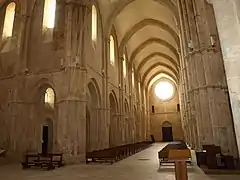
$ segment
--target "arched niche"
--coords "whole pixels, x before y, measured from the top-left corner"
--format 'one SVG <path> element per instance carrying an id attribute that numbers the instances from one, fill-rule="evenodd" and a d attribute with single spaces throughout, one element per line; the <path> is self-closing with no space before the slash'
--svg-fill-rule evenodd
<path id="1" fill-rule="evenodd" d="M 90 83 L 88 83 L 87 87 L 88 87 L 87 91 L 88 90 L 87 94 L 88 92 L 88 104 L 90 108 L 98 108 L 100 104 L 99 105 L 100 101 L 100 95 L 98 86 L 95 80 L 96 79 L 92 79 Z"/>
<path id="2" fill-rule="evenodd" d="M 131 143 L 132 134 L 130 133 L 132 132 L 130 119 L 129 116 L 130 114 L 128 101 L 125 99 L 124 104 L 124 121 L 125 119 L 124 124 L 124 129 L 125 133 L 124 131 L 125 137 L 125 142 L 127 143 Z"/>
<path id="3" fill-rule="evenodd" d="M 136 128 L 137 128 L 136 124 L 138 117 L 136 106 L 134 104 L 133 109 L 133 117 L 131 121 L 131 128 L 130 126 L 132 137 L 132 142 L 136 142 Z"/>
<path id="4" fill-rule="evenodd" d="M 125 116 L 127 116 L 128 118 L 129 112 L 129 107 L 128 102 L 125 98 L 124 105 L 124 112 Z"/>
<path id="5" fill-rule="evenodd" d="M 118 121 L 117 113 L 118 111 L 117 101 L 116 97 L 115 92 L 112 91 L 109 95 L 110 114 L 110 121 L 109 138 L 109 146 L 112 147 L 117 146 L 118 142 L 118 136 L 121 135 L 117 133 L 119 133 L 118 124 L 119 126 Z"/>
<path id="6" fill-rule="evenodd" d="M 116 95 L 114 91 L 112 91 L 109 96 L 110 109 L 110 113 L 111 112 L 116 114 L 117 113 L 118 105 Z"/>
<path id="7" fill-rule="evenodd" d="M 100 99 L 100 95 L 98 85 L 95 79 L 91 79 L 87 86 L 87 97 L 86 116 L 86 151 L 92 151 L 97 149 L 98 145 L 99 134 L 98 132 L 99 128 L 98 126 L 99 116 Z"/>
<path id="8" fill-rule="evenodd" d="M 57 112 L 57 108 L 56 101 L 57 97 L 55 89 L 49 84 L 51 83 L 45 82 L 43 83 L 39 82 L 39 83 L 35 89 L 36 91 L 31 95 L 35 96 L 29 101 L 33 101 L 36 110 L 36 114 L 37 118 L 41 118 L 41 123 L 48 115 L 52 116 L 56 118 Z"/>

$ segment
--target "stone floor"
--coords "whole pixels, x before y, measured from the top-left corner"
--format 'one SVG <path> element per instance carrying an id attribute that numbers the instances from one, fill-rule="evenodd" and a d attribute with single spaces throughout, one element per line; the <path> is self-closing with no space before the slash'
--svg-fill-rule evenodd
<path id="1" fill-rule="evenodd" d="M 145 150 L 119 162 L 115 164 L 111 165 L 102 165 L 97 164 L 87 165 L 77 165 L 67 166 L 51 171 L 47 171 L 36 169 L 22 170 L 20 165 L 8 165 L 0 167 L 0 179 L 3 180 L 67 180 L 65 179 L 74 180 L 82 180 L 86 179 L 93 180 L 106 180 L 111 179 L 118 180 L 131 180 L 129 179 L 138 180 L 174 180 L 174 170 L 172 166 L 167 167 L 163 167 L 159 168 L 157 156 L 157 152 L 165 145 L 163 144 L 156 144 L 151 147 Z M 236 180 L 240 180 L 240 176 L 216 176 L 208 177 L 197 167 L 194 166 L 189 168 L 189 180 L 223 180 L 227 179 Z"/>

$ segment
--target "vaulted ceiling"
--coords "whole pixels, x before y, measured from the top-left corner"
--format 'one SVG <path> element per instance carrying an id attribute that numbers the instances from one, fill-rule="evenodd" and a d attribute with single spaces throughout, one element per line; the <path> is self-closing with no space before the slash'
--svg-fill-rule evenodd
<path id="1" fill-rule="evenodd" d="M 160 78 L 164 76 L 169 78 L 177 83 L 179 74 L 179 33 L 178 18 L 176 0 L 108 0 L 114 4 L 112 11 L 107 20 L 107 23 L 114 25 L 118 40 L 119 52 L 121 56 L 126 49 L 128 58 L 128 62 L 133 64 L 134 67 L 140 75 L 142 82 L 146 85 L 152 84 Z"/>

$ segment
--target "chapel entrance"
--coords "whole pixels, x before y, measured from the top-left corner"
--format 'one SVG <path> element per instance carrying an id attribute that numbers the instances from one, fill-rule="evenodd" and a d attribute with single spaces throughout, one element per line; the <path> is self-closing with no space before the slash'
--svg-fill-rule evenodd
<path id="1" fill-rule="evenodd" d="M 42 154 L 47 154 L 48 152 L 48 145 L 49 131 L 48 133 L 49 129 L 48 131 L 48 126 L 43 126 L 42 135 Z"/>
<path id="2" fill-rule="evenodd" d="M 42 154 L 45 154 L 46 156 L 47 153 L 52 151 L 52 145 L 53 141 L 52 143 L 53 133 L 53 127 L 52 122 L 51 120 L 47 120 L 45 124 L 42 127 Z"/>
<path id="3" fill-rule="evenodd" d="M 162 126 L 162 138 L 163 142 L 169 142 L 173 141 L 173 135 L 172 124 L 168 122 L 164 122 Z"/>

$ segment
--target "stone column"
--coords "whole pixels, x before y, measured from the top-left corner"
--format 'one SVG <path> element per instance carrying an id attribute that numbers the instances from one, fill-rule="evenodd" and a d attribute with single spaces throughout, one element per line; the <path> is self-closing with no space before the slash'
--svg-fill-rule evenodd
<path id="1" fill-rule="evenodd" d="M 180 46 L 181 50 L 180 63 L 180 79 L 179 92 L 181 108 L 181 116 L 182 126 L 184 133 L 185 140 L 188 145 L 190 145 L 192 144 L 190 138 L 191 138 L 190 134 L 189 119 L 189 106 L 188 89 L 188 82 L 186 68 L 186 62 L 184 61 L 184 57 L 185 57 L 187 53 L 186 51 L 187 49 L 186 44 L 183 40 L 188 37 L 185 36 L 186 31 L 186 27 L 184 26 L 183 17 L 184 17 L 181 5 L 179 1 L 177 1 L 178 3 L 178 7 L 180 22 L 179 27 L 180 25 L 180 34 L 181 32 L 180 38 L 180 42 L 181 42 Z"/>
<path id="2" fill-rule="evenodd" d="M 104 131 L 103 132 L 105 136 L 105 142 L 104 144 L 105 148 L 109 147 L 111 146 L 110 141 L 111 115 L 110 111 L 109 92 L 109 83 L 108 72 L 109 48 L 109 44 L 110 42 L 109 37 L 104 37 L 104 49 L 103 47 L 104 55 L 103 53 L 104 57 L 102 63 L 102 71 L 103 77 L 102 82 L 103 86 L 102 91 L 103 92 L 102 99 L 103 112 L 103 116 L 105 127 Z"/>
<path id="3" fill-rule="evenodd" d="M 187 53 L 185 57 L 186 66 L 188 74 L 189 87 L 188 91 L 190 103 L 192 120 L 191 118 L 191 135 L 193 138 L 193 144 L 195 145 L 194 149 L 201 149 L 203 144 L 211 144 L 220 145 L 223 152 L 233 154 L 231 155 L 236 155 L 236 147 L 234 144 L 234 138 L 232 126 L 232 120 L 230 114 L 226 92 L 227 87 L 225 81 L 222 58 L 221 54 L 219 50 L 212 41 L 213 37 L 217 37 L 217 32 L 213 27 L 214 21 L 212 21 L 213 16 L 211 15 L 211 11 L 207 5 L 205 0 L 181 0 L 183 15 L 184 13 L 184 25 L 187 31 L 185 33 L 187 48 Z"/>
<path id="4" fill-rule="evenodd" d="M 87 20 L 86 15 L 87 11 L 87 7 L 83 4 L 72 1 L 68 1 L 65 6 L 65 50 L 65 57 L 63 65 L 65 72 L 62 78 L 62 82 L 65 83 L 65 87 L 63 91 L 65 91 L 59 99 L 58 130 L 57 128 L 58 136 L 58 143 L 61 150 L 64 154 L 64 160 L 70 163 L 73 163 L 85 160 L 86 142 L 86 89 L 84 84 L 86 84 L 86 69 L 83 52 L 84 52 L 84 44 L 83 42 L 84 32 L 86 28 L 84 22 Z"/>
<path id="5" fill-rule="evenodd" d="M 217 25 L 221 46 L 223 57 L 225 68 L 225 70 L 231 103 L 232 110 L 235 130 L 238 147 L 238 154 L 240 154 L 240 108 L 240 58 L 240 16 L 239 18 L 240 8 L 238 0 L 210 0 L 213 4 Z"/>
<path id="6" fill-rule="evenodd" d="M 124 144 L 125 142 L 125 133 L 126 129 L 125 122 L 124 112 L 125 114 L 124 107 L 124 87 L 123 70 L 123 65 L 124 57 L 122 57 L 120 58 L 119 69 L 120 74 L 119 79 L 120 84 L 119 91 L 119 105 L 120 109 L 119 107 L 120 117 L 120 124 L 119 122 L 120 127 L 118 128 L 120 128 L 120 132 L 119 136 L 121 137 L 121 144 Z"/>
<path id="7" fill-rule="evenodd" d="M 182 57 L 181 70 L 184 81 L 184 87 L 183 91 L 185 91 L 185 100 L 184 98 L 185 104 L 185 126 L 188 138 L 187 137 L 188 143 L 192 148 L 196 147 L 198 143 L 197 140 L 194 135 L 194 128 L 192 127 L 196 126 L 196 120 L 194 115 L 194 111 L 195 107 L 194 100 L 189 92 L 191 88 L 192 79 L 190 64 L 191 62 L 186 60 L 186 58 L 188 54 L 188 44 L 187 42 L 191 40 L 190 33 L 190 26 L 188 20 L 188 14 L 186 5 L 184 1 L 180 0 L 179 4 L 178 4 L 180 16 L 180 21 L 181 25 L 180 28 L 181 32 L 182 50 Z"/>

